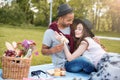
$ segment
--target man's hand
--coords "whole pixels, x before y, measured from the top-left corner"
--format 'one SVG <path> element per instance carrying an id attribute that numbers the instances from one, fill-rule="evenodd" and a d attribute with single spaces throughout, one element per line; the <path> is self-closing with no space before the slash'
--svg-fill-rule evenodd
<path id="1" fill-rule="evenodd" d="M 55 46 L 56 47 L 51 48 L 51 52 L 53 53 L 57 53 L 62 51 L 64 47 L 64 44 L 59 44 Z"/>
<path id="2" fill-rule="evenodd" d="M 100 43 L 100 39 L 96 37 L 93 37 L 94 41 L 98 43 L 99 45 Z"/>
<path id="3" fill-rule="evenodd" d="M 100 39 L 96 37 L 93 37 L 94 41 L 101 45 L 102 48 L 106 51 L 108 50 L 104 47 L 106 46 L 104 46 L 100 43 Z"/>
<path id="4" fill-rule="evenodd" d="M 55 46 L 52 48 L 49 47 L 43 44 L 42 45 L 41 53 L 44 55 L 49 55 L 60 52 L 63 50 L 64 44 L 59 44 Z"/>

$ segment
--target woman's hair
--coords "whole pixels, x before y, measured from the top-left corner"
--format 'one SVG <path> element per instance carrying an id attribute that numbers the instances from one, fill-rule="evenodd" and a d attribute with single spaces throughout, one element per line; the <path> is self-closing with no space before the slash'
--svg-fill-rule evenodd
<path id="1" fill-rule="evenodd" d="M 78 47 L 81 42 L 82 41 L 83 41 L 85 37 L 92 37 L 90 38 L 94 37 L 94 35 L 88 27 L 90 25 L 85 24 L 84 21 L 83 21 L 79 19 L 74 19 L 73 24 L 70 26 L 73 28 L 74 32 L 75 30 L 76 29 L 78 24 L 82 24 L 83 28 L 82 34 L 83 32 L 83 34 L 81 38 L 75 38 L 75 32 L 74 33 L 75 47 L 75 49 Z"/>

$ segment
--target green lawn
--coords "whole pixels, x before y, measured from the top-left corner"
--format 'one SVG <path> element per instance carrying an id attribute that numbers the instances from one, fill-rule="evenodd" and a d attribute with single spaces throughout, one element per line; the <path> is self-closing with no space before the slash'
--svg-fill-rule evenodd
<path id="1" fill-rule="evenodd" d="M 120 41 L 114 40 L 108 40 L 102 39 L 100 40 L 101 42 L 106 48 L 108 52 L 113 52 L 120 53 L 120 44 L 119 46 Z M 110 32 L 96 32 L 94 33 L 98 36 L 105 36 L 112 37 L 116 37 L 120 38 L 120 33 Z"/>
<path id="2" fill-rule="evenodd" d="M 31 25 L 15 26 L 5 25 L 1 25 L 0 23 L 0 58 L 4 53 L 4 52 L 6 49 L 5 45 L 5 41 L 11 42 L 13 41 L 20 42 L 24 40 L 24 39 L 33 40 L 36 42 L 37 46 L 38 50 L 39 48 L 39 52 L 40 54 L 37 56 L 36 57 L 33 53 L 32 64 L 33 65 L 37 65 L 42 64 L 51 63 L 51 59 L 50 57 L 41 55 L 40 50 L 41 51 L 42 40 L 44 32 L 47 28 L 43 27 L 35 27 Z M 120 44 L 119 46 L 120 41 L 105 40 L 101 40 L 101 43 L 105 45 L 103 46 L 106 46 L 107 50 L 111 52 L 116 52 L 120 53 Z M 105 33 L 104 31 L 104 34 L 99 32 L 100 33 L 96 33 L 97 35 L 106 36 L 104 35 L 108 36 L 112 33 L 110 32 Z M 113 32 L 111 36 L 112 37 L 120 37 L 120 33 L 114 33 L 114 34 L 113 36 Z M 1 61 L 0 63 L 0 69 L 1 67 Z"/>
<path id="3" fill-rule="evenodd" d="M 101 36 L 102 34 L 102 36 L 115 37 L 119 37 L 120 39 L 120 33 L 110 32 L 93 32 L 99 36 Z"/>
<path id="4" fill-rule="evenodd" d="M 39 55 L 37 56 L 33 54 L 32 63 L 32 65 L 36 65 L 41 64 L 50 63 L 51 61 L 50 57 L 41 55 L 40 50 L 41 50 L 42 40 L 43 35 L 46 28 L 40 27 L 34 27 L 30 26 L 26 27 L 27 26 L 20 27 L 16 27 L 14 28 L 11 26 L 6 25 L 8 26 L 4 27 L 0 26 L 0 56 L 1 56 L 3 55 L 5 50 L 6 50 L 5 43 L 5 41 L 11 42 L 13 41 L 20 42 L 24 40 L 24 39 L 33 40 L 36 42 L 37 46 L 37 47 L 39 50 Z M 1 64 L 0 62 L 0 66 L 1 68 Z"/>

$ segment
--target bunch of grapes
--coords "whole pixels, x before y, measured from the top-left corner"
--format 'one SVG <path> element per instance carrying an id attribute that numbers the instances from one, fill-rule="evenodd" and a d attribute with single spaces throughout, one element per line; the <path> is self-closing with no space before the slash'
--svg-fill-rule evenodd
<path id="1" fill-rule="evenodd" d="M 16 52 L 12 50 L 7 50 L 3 53 L 5 53 L 5 56 L 15 57 L 16 56 Z"/>

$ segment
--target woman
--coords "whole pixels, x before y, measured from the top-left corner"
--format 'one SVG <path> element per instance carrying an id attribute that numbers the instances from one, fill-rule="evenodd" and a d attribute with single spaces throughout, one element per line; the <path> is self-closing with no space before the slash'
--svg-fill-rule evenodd
<path id="1" fill-rule="evenodd" d="M 78 58 L 82 55 L 85 59 L 87 59 L 94 65 L 97 70 L 97 72 L 92 73 L 89 79 L 90 80 L 120 80 L 120 55 L 116 54 L 105 54 L 107 53 L 101 46 L 101 45 L 94 41 L 92 37 L 95 35 L 90 31 L 90 30 L 86 24 L 81 20 L 77 19 L 75 19 L 73 23 L 73 27 L 75 28 L 76 49 L 73 53 L 70 53 L 69 48 L 68 50 L 67 43 L 64 41 L 63 41 L 64 45 L 64 49 L 68 62 L 65 64 L 69 63 L 77 58 Z M 56 33 L 57 39 L 58 41 L 62 40 L 64 39 L 61 39 L 65 37 L 61 34 Z"/>
<path id="2" fill-rule="evenodd" d="M 89 74 L 90 73 L 96 71 L 95 67 L 94 66 L 89 60 L 90 59 L 88 59 L 83 56 L 80 56 L 78 57 L 73 60 L 69 60 L 69 58 L 67 58 L 67 62 L 65 63 L 64 67 L 66 70 L 66 71 L 75 73 L 83 71 Z M 65 36 L 61 35 L 63 36 L 60 36 L 56 31 L 55 34 L 56 32 L 56 37 L 60 42 L 63 42 L 65 39 L 68 44 L 69 41 L 66 39 L 68 38 L 65 38 Z M 76 23 L 75 21 L 71 27 L 74 27 L 75 22 Z M 62 38 L 60 37 L 64 37 L 64 38 L 60 39 L 57 38 Z M 90 36 L 93 37 L 94 37 L 94 35 Z M 62 34 L 61 32 L 60 34 Z M 82 47 L 84 47 L 83 45 Z M 74 33 L 74 32 L 73 31 L 73 33 Z M 82 50 L 81 49 L 81 51 L 82 51 Z"/>

